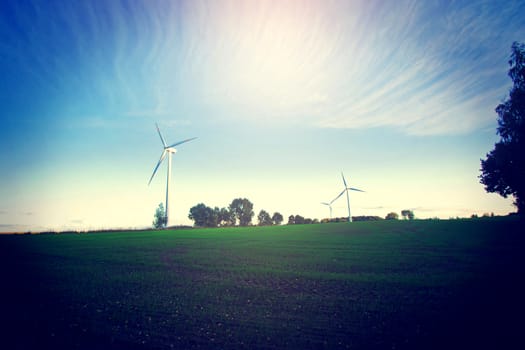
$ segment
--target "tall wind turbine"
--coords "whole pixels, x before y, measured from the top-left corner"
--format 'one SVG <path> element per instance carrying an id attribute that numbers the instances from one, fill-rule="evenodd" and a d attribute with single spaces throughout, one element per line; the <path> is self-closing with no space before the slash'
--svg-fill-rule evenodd
<path id="1" fill-rule="evenodd" d="M 157 124 L 156 123 L 156 127 L 162 143 L 163 145 L 163 151 L 159 160 L 148 183 L 149 186 L 158 169 L 160 165 L 166 157 L 167 154 L 168 158 L 168 164 L 166 186 L 166 194 L 165 213 L 165 217 L 166 227 L 168 227 L 169 200 L 169 189 L 171 174 L 171 158 L 172 154 L 176 153 L 177 151 L 174 147 L 179 145 L 190 141 L 196 139 L 196 137 L 177 142 L 168 146 L 165 141 L 163 137 Z"/>
<path id="2" fill-rule="evenodd" d="M 344 190 L 331 202 L 333 202 L 343 195 L 346 191 L 347 204 L 348 208 L 348 222 L 352 222 L 349 196 L 348 192 L 351 191 L 366 192 L 362 190 L 356 188 L 348 187 L 343 173 L 341 173 L 344 185 Z"/>

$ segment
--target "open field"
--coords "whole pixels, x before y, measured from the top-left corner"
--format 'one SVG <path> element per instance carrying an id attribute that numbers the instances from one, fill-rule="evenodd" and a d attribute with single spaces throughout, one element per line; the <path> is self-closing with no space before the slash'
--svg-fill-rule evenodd
<path id="1" fill-rule="evenodd" d="M 2 342 L 10 348 L 131 348 L 328 348 L 373 348 L 377 349 L 507 347 L 521 338 L 524 323 L 523 282 L 525 237 L 519 231 L 521 222 L 511 218 L 496 218 L 487 220 L 357 222 L 336 224 L 117 233 L 0 236 L 2 284 Z"/>

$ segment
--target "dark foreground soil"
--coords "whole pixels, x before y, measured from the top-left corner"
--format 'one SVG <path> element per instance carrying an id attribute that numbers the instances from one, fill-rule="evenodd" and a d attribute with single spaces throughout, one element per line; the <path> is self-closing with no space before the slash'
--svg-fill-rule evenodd
<path id="1" fill-rule="evenodd" d="M 38 244 L 34 245 L 36 237 L 0 237 L 1 307 L 1 349 L 282 349 L 430 349 L 519 348 L 523 346 L 524 308 L 524 240 L 519 220 L 494 224 L 480 235 L 460 230 L 480 230 L 484 225 L 471 225 L 428 227 L 428 236 L 424 237 L 426 225 L 399 227 L 407 236 L 369 233 L 367 225 L 346 237 L 337 230 L 337 238 L 318 236 L 305 228 L 305 240 L 284 231 L 272 240 L 233 236 L 234 241 L 215 237 L 211 240 L 181 238 L 149 246 L 146 240 L 120 247 L 118 236 L 109 243 L 97 241 L 67 242 L 39 238 Z M 469 235 L 468 239 L 457 241 L 455 235 Z M 377 230 L 391 232 L 389 227 L 380 226 Z"/>

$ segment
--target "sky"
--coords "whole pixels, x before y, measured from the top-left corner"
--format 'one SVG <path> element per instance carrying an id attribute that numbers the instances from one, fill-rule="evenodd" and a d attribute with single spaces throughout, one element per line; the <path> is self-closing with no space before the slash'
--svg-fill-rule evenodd
<path id="1" fill-rule="evenodd" d="M 189 225 L 188 210 L 198 203 L 225 208 L 235 198 L 247 198 L 254 204 L 255 220 L 259 210 L 321 219 L 329 216 L 328 208 L 320 203 L 332 200 L 343 190 L 342 171 L 349 185 L 367 191 L 350 193 L 352 215 L 384 215 L 410 208 L 418 218 L 469 217 L 472 213 L 504 215 L 515 210 L 510 199 L 487 193 L 479 182 L 480 162 L 498 139 L 496 106 L 505 99 L 512 84 L 507 74 L 512 41 L 525 41 L 525 1 L 512 1 L 62 1 L 5 1 L 0 2 L 0 232 L 150 227 L 156 207 L 165 200 L 167 162 L 162 164 L 149 187 L 147 183 L 161 154 L 162 144 L 154 126 L 157 122 L 168 144 L 192 137 L 199 138 L 179 146 L 173 158 L 170 201 L 170 225 Z M 333 204 L 333 217 L 347 216 L 346 202 L 343 196 Z"/>

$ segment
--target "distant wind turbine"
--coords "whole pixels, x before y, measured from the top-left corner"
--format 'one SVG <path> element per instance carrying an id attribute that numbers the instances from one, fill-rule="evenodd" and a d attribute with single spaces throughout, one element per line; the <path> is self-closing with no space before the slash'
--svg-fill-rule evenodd
<path id="1" fill-rule="evenodd" d="M 321 202 L 321 204 L 328 206 L 330 211 L 330 219 L 332 219 L 332 205 L 333 203 L 340 195 L 339 196 L 332 200 L 333 201 L 327 202 Z"/>
<path id="2" fill-rule="evenodd" d="M 148 183 L 149 186 L 158 169 L 160 165 L 168 154 L 168 164 L 166 186 L 166 196 L 165 213 L 165 217 L 166 227 L 168 227 L 169 200 L 169 189 L 171 174 L 171 158 L 172 154 L 176 153 L 177 151 L 174 147 L 179 145 L 190 141 L 196 139 L 196 137 L 177 142 L 168 146 L 165 141 L 163 137 L 157 124 L 156 125 L 157 130 L 163 145 L 163 151 L 159 160 Z"/>
<path id="3" fill-rule="evenodd" d="M 347 201 L 348 211 L 348 222 L 352 222 L 349 196 L 348 192 L 351 191 L 366 192 L 362 190 L 356 188 L 348 187 L 343 173 L 341 173 L 344 185 L 344 189 L 331 203 L 338 199 L 339 198 L 346 192 Z"/>
<path id="4" fill-rule="evenodd" d="M 332 201 L 328 203 L 326 202 L 322 202 L 320 203 L 329 207 L 330 215 L 330 219 L 332 219 L 332 208 L 331 204 L 334 202 Z"/>

